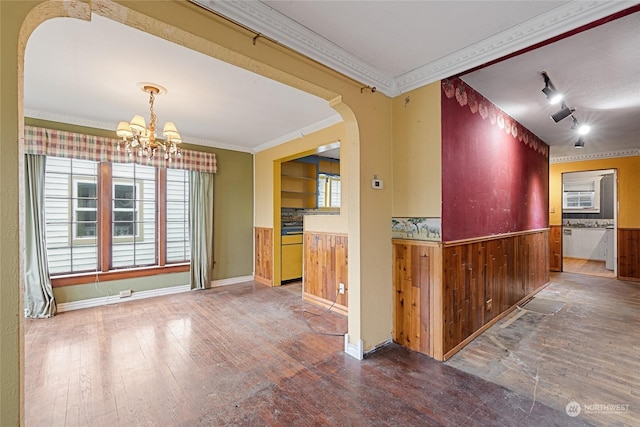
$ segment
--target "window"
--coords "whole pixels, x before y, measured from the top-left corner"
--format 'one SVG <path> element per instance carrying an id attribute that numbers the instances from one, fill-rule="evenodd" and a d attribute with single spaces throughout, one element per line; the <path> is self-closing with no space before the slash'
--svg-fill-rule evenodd
<path id="1" fill-rule="evenodd" d="M 112 168 L 112 210 L 111 215 L 112 243 L 111 248 L 112 268 L 127 268 L 157 264 L 156 231 L 156 168 L 132 163 L 125 164 L 113 163 Z"/>
<path id="2" fill-rule="evenodd" d="M 48 157 L 46 162 L 45 179 L 45 221 L 49 267 L 51 274 L 72 273 L 97 270 L 98 262 L 97 229 L 97 199 L 98 163 L 93 161 L 80 160 L 52 157 Z"/>
<path id="3" fill-rule="evenodd" d="M 600 180 L 596 180 L 567 182 L 563 184 L 563 208 L 564 212 L 573 213 L 600 213 Z"/>
<path id="4" fill-rule="evenodd" d="M 167 250 L 166 257 L 167 262 L 178 262 L 190 259 L 189 226 L 189 172 L 185 170 L 167 169 L 167 176 L 166 196 L 167 204 L 166 245 Z"/>
<path id="5" fill-rule="evenodd" d="M 55 275 L 89 272 L 107 272 L 112 270 L 165 265 L 169 263 L 183 263 L 189 261 L 188 171 L 165 169 L 131 163 L 105 163 L 47 156 L 45 176 L 45 221 L 50 274 Z"/>
<path id="6" fill-rule="evenodd" d="M 90 181 L 85 177 L 82 178 L 77 176 L 72 178 L 74 183 L 73 190 L 74 190 L 73 201 L 74 210 L 73 208 L 74 222 L 73 220 L 74 239 L 86 239 L 95 240 L 97 233 L 97 182 L 94 180 Z"/>
<path id="7" fill-rule="evenodd" d="M 341 183 L 340 176 L 324 174 L 318 174 L 318 187 L 317 191 L 318 197 L 318 208 L 339 208 L 341 204 Z"/>

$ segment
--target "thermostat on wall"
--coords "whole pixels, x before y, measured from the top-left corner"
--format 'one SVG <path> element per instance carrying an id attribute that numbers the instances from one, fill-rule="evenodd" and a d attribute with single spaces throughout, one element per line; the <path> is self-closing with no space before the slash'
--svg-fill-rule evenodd
<path id="1" fill-rule="evenodd" d="M 373 189 L 383 189 L 383 187 L 384 185 L 382 180 L 381 180 L 376 177 L 377 178 L 372 179 L 372 180 L 371 184 Z"/>

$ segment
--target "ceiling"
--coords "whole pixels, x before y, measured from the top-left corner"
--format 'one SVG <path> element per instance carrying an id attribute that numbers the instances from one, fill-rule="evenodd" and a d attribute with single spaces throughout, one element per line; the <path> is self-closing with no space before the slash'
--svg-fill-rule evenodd
<path id="1" fill-rule="evenodd" d="M 367 86 L 376 87 L 379 96 L 394 96 L 456 74 L 551 146 L 551 157 L 585 155 L 597 156 L 622 150 L 640 150 L 640 49 L 640 16 L 638 12 L 466 74 L 467 70 L 473 69 L 633 6 L 639 2 L 526 1 L 263 1 L 239 1 L 193 0 L 197 4 L 240 23 L 267 37 L 317 60 Z M 28 42 L 25 60 L 25 112 L 27 116 L 109 129 L 139 113 L 148 118 L 148 96 L 135 86 L 140 82 L 153 82 L 167 87 L 168 93 L 157 98 L 155 108 L 160 124 L 167 120 L 175 121 L 186 142 L 255 152 L 340 121 L 340 117 L 321 99 L 94 14 L 91 22 L 62 18 L 48 21 L 38 27 Z M 582 150 L 575 150 L 570 118 L 555 124 L 548 116 L 555 112 L 542 93 L 542 69 L 547 71 L 557 89 L 565 92 L 567 106 L 576 109 L 575 118 L 593 127 Z"/>

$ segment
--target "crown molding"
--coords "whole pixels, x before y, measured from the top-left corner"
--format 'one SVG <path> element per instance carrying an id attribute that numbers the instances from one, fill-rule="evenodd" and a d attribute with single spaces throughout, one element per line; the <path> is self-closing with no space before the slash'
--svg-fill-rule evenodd
<path id="1" fill-rule="evenodd" d="M 572 1 L 488 38 L 395 78 L 388 76 L 350 53 L 259 1 L 221 0 L 189 0 L 192 2 L 239 23 L 329 67 L 349 77 L 375 87 L 387 96 L 394 97 L 411 90 L 463 72 L 475 67 L 546 40 L 633 6 L 636 1 Z"/>
<path id="2" fill-rule="evenodd" d="M 638 2 L 620 1 L 572 1 L 481 41 L 402 75 L 396 78 L 396 85 L 402 93 L 463 72 L 557 36 L 633 6 Z"/>
<path id="3" fill-rule="evenodd" d="M 588 153 L 565 156 L 551 157 L 549 161 L 551 164 L 566 163 L 571 162 L 595 160 L 613 158 L 627 157 L 640 156 L 640 148 L 634 148 L 630 149 L 620 150 L 606 152 L 594 153 Z"/>
<path id="4" fill-rule="evenodd" d="M 289 133 L 280 137 L 276 138 L 254 147 L 253 153 L 257 153 L 295 139 L 301 138 L 308 134 L 318 131 L 343 121 L 342 117 L 338 114 L 312 124 L 303 128 Z"/>
<path id="5" fill-rule="evenodd" d="M 386 95 L 391 96 L 399 95 L 395 80 L 381 72 L 352 54 L 259 1 L 217 0 L 190 0 L 191 2 L 246 26 L 255 32 L 263 35 L 353 79 L 373 87 Z"/>

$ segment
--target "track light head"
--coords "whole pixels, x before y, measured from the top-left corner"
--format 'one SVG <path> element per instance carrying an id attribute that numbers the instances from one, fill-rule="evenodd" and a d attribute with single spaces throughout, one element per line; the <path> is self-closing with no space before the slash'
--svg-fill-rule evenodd
<path id="1" fill-rule="evenodd" d="M 551 116 L 555 123 L 557 123 L 569 116 L 576 110 L 572 109 L 563 104 L 563 108 L 559 111 L 552 115 Z"/>
<path id="2" fill-rule="evenodd" d="M 542 90 L 551 105 L 559 103 L 563 99 L 563 95 L 556 90 L 546 72 L 542 71 L 541 74 L 543 77 L 545 83 L 545 87 Z"/>
<path id="3" fill-rule="evenodd" d="M 579 137 L 577 141 L 575 142 L 574 147 L 577 148 L 583 148 L 585 144 L 585 142 L 583 137 Z"/>
<path id="4" fill-rule="evenodd" d="M 585 124 L 580 124 L 577 119 L 573 116 L 572 115 L 572 119 L 573 123 L 571 129 L 575 131 L 580 135 L 584 135 L 588 134 L 590 130 L 590 126 Z"/>

